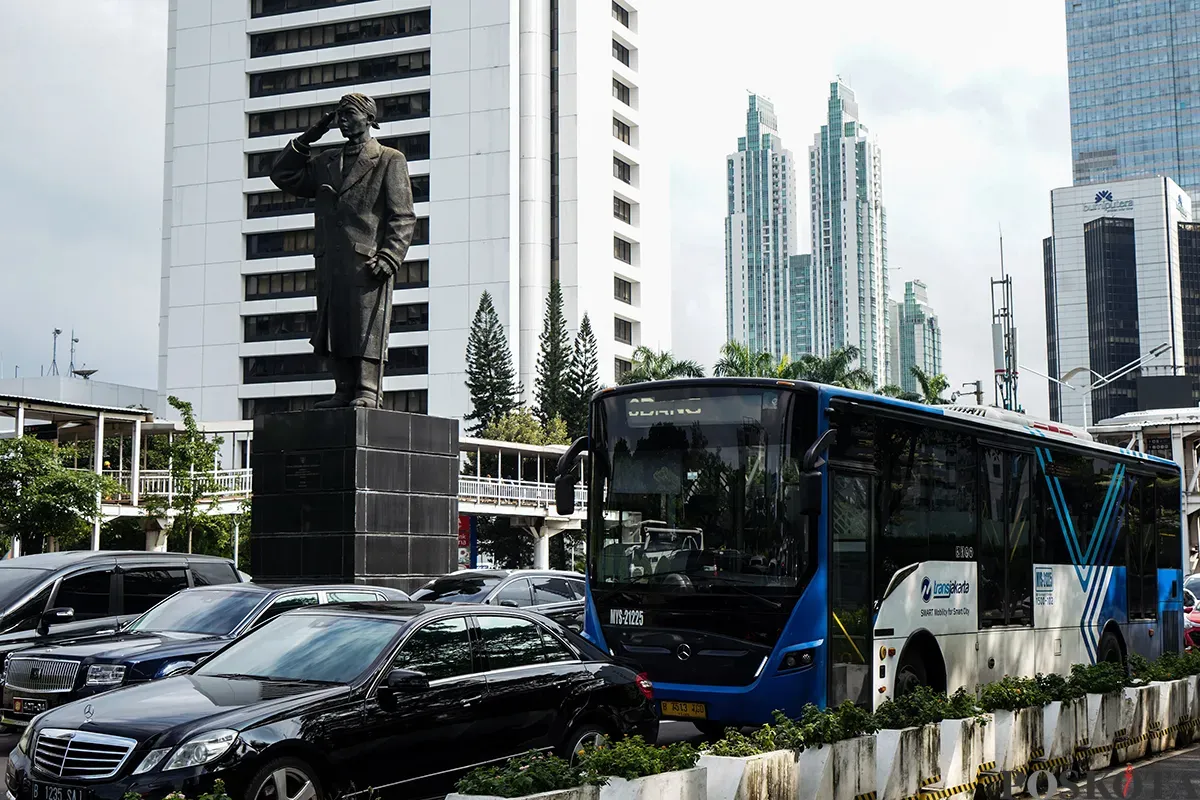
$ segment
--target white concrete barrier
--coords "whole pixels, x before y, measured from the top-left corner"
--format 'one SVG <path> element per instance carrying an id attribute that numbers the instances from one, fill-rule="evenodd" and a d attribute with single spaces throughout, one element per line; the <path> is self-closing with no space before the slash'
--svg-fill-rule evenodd
<path id="1" fill-rule="evenodd" d="M 941 729 L 938 724 L 895 730 L 881 730 L 876 736 L 876 782 L 877 800 L 898 800 L 915 796 L 921 788 L 938 780 L 938 764 L 941 747 Z"/>
<path id="2" fill-rule="evenodd" d="M 1161 750 L 1160 740 L 1164 734 L 1165 725 L 1161 722 L 1165 716 L 1162 706 L 1162 684 L 1150 683 L 1145 685 L 1125 688 L 1122 694 L 1120 729 L 1116 738 L 1114 755 L 1118 763 L 1134 761 Z"/>
<path id="3" fill-rule="evenodd" d="M 995 764 L 996 739 L 995 735 L 996 729 L 990 714 L 977 718 L 943 720 L 940 724 L 940 743 L 938 763 L 939 780 L 932 787 L 946 791 L 953 795 L 971 792 L 979 775 L 984 769 L 993 769 Z"/>
<path id="4" fill-rule="evenodd" d="M 721 798 L 727 800 L 797 800 L 796 755 L 789 749 L 745 757 L 731 757 L 702 754 L 697 765 L 706 769 L 707 794 L 709 798 Z"/>
<path id="5" fill-rule="evenodd" d="M 600 787 L 590 786 L 528 795 L 519 800 L 597 800 L 600 796 Z M 503 800 L 499 796 L 487 795 L 467 795 L 456 793 L 447 794 L 446 800 Z"/>
<path id="6" fill-rule="evenodd" d="M 1122 712 L 1123 692 L 1119 690 L 1105 694 L 1086 694 L 1087 710 L 1087 740 L 1083 749 L 1078 754 L 1084 769 L 1095 770 L 1102 769 L 1112 765 L 1114 756 L 1113 747 L 1122 725 Z"/>
<path id="7" fill-rule="evenodd" d="M 1088 705 L 1086 696 L 1064 701 L 1053 701 L 1045 707 L 1043 714 L 1044 738 L 1038 755 L 1046 760 L 1039 767 L 1056 773 L 1061 770 L 1074 764 L 1077 752 L 1087 747 L 1089 738 Z"/>
<path id="8" fill-rule="evenodd" d="M 809 748 L 800 753 L 796 765 L 797 782 L 794 796 L 803 799 L 819 798 L 823 800 L 853 800 L 859 796 L 877 792 L 877 738 L 873 736 L 863 736 L 816 748 Z"/>
<path id="9" fill-rule="evenodd" d="M 1160 745 L 1165 749 L 1172 749 L 1190 741 L 1190 728 L 1188 714 L 1188 683 L 1186 679 L 1180 679 L 1162 683 L 1163 722 L 1165 726 L 1165 735 Z"/>
<path id="10" fill-rule="evenodd" d="M 699 766 L 693 769 L 659 774 L 630 780 L 612 777 L 608 778 L 608 782 L 600 789 L 599 800 L 708 800 L 706 768 Z"/>
<path id="11" fill-rule="evenodd" d="M 1046 734 L 1045 722 L 1046 708 L 1038 706 L 1020 709 L 1015 711 L 997 710 L 993 713 L 995 721 L 995 769 L 1004 772 L 1027 774 L 1032 770 L 1041 769 L 1040 765 L 1030 765 L 1034 758 L 1042 756 Z"/>

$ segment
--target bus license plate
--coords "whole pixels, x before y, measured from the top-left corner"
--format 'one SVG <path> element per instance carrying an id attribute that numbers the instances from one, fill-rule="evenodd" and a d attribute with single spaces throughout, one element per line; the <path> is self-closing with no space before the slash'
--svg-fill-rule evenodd
<path id="1" fill-rule="evenodd" d="M 13 698 L 13 709 L 14 713 L 38 714 L 47 710 L 47 701 L 44 699 L 35 699 Z"/>
<path id="2" fill-rule="evenodd" d="M 707 719 L 706 708 L 705 703 L 666 701 L 662 701 L 661 704 L 662 713 L 664 717 L 671 717 L 693 719 Z"/>
<path id="3" fill-rule="evenodd" d="M 87 800 L 88 794 L 86 789 L 79 787 L 69 787 L 33 782 L 32 787 L 32 800 Z"/>
<path id="4" fill-rule="evenodd" d="M 644 622 L 644 612 L 641 610 L 617 609 L 610 609 L 610 624 L 624 626 L 643 626 Z"/>

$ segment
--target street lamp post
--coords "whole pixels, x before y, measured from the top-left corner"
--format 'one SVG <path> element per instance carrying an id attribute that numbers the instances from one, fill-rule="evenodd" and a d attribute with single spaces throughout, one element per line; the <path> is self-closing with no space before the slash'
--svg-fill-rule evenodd
<path id="1" fill-rule="evenodd" d="M 1062 379 L 1055 378 L 1023 365 L 1019 369 L 1029 371 L 1067 388 L 1080 392 L 1083 402 L 1083 425 L 1086 430 L 1088 426 L 1088 415 L 1089 395 L 1094 391 L 1109 385 L 1142 366 L 1146 363 L 1162 355 L 1171 349 L 1170 344 L 1164 342 L 1154 348 L 1148 353 L 1105 376 L 1101 376 L 1094 371 L 1087 367 L 1076 367 L 1065 374 Z M 1085 372 L 1089 373 L 1098 379 L 1086 387 L 1079 387 L 1068 382 L 1073 376 Z"/>

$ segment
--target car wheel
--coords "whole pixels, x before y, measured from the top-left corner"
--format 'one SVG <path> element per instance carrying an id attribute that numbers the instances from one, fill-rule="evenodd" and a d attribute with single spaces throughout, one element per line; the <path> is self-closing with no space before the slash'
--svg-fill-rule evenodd
<path id="1" fill-rule="evenodd" d="M 599 748 L 607 744 L 609 740 L 609 733 L 600 726 L 593 724 L 584 724 L 572 729 L 564 739 L 563 756 L 569 760 L 572 765 L 576 764 L 579 757 L 586 748 Z"/>
<path id="2" fill-rule="evenodd" d="M 320 782 L 314 770 L 301 759 L 286 757 L 274 760 L 263 767 L 255 776 L 246 795 L 246 800 L 323 800 L 324 796 Z"/>

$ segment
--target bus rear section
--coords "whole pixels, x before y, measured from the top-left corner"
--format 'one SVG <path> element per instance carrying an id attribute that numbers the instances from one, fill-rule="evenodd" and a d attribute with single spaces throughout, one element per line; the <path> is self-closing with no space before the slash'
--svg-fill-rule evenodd
<path id="1" fill-rule="evenodd" d="M 788 499 L 800 474 L 799 462 L 815 436 L 815 391 L 765 383 L 732 385 L 708 381 L 654 384 L 602 394 L 593 407 L 589 497 L 589 594 L 585 634 L 617 657 L 637 663 L 652 678 L 663 717 L 692 720 L 702 727 L 768 722 L 774 709 L 797 714 L 806 702 L 824 702 L 824 588 L 818 576 L 818 543 L 812 519 Z"/>

